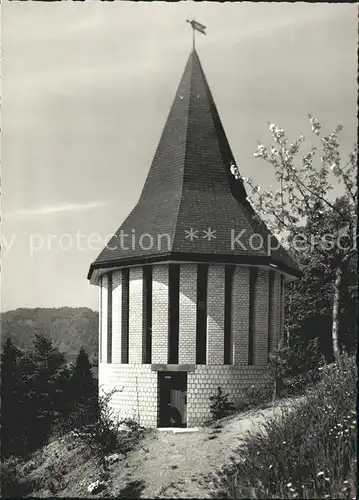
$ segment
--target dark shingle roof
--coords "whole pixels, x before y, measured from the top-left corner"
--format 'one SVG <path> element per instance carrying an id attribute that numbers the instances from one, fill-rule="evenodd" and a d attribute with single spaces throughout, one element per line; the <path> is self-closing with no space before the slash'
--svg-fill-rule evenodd
<path id="1" fill-rule="evenodd" d="M 267 247 L 257 248 L 259 239 L 251 235 L 260 233 L 266 242 L 268 236 L 272 237 L 264 223 L 256 220 L 256 215 L 246 198 L 246 193 L 241 181 L 235 181 L 228 168 L 234 159 L 198 56 L 195 49 L 190 55 L 179 85 L 138 203 L 91 266 L 89 277 L 94 269 L 161 260 L 209 260 L 213 258 L 225 262 L 241 262 L 274 263 L 293 275 L 298 275 L 298 269 L 287 252 L 282 247 L 268 255 Z M 170 235 L 171 245 L 169 249 L 164 238 L 162 246 L 157 244 L 157 237 L 160 233 Z M 155 244 L 151 249 L 145 250 L 150 241 L 148 236 L 144 237 L 141 249 L 137 239 L 144 234 L 150 234 Z M 215 231 L 215 237 L 209 241 L 203 237 L 208 227 Z M 242 244 L 232 244 L 233 237 L 245 229 L 240 239 Z M 198 231 L 192 242 L 187 232 L 192 228 Z M 120 234 L 130 234 L 121 244 Z M 131 237 L 135 234 L 135 245 L 131 245 Z M 253 246 L 248 243 L 253 237 Z"/>

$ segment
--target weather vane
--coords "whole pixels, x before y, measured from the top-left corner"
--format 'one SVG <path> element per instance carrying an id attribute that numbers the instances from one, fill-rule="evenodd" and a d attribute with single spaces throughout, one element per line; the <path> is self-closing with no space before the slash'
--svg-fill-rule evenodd
<path id="1" fill-rule="evenodd" d="M 195 32 L 196 30 L 202 33 L 202 34 L 206 34 L 205 30 L 208 29 L 204 25 L 194 20 L 191 20 L 191 21 L 187 19 L 186 22 L 190 23 L 193 29 L 193 51 L 195 48 Z"/>

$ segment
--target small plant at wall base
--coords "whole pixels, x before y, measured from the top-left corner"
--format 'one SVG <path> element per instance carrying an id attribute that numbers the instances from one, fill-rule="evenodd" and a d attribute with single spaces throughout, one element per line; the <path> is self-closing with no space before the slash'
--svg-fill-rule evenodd
<path id="1" fill-rule="evenodd" d="M 277 397 L 280 396 L 282 387 L 283 387 L 284 380 L 290 373 L 290 367 L 288 363 L 289 357 L 289 347 L 283 345 L 283 342 L 281 341 L 278 346 L 273 353 L 269 353 L 268 357 L 269 373 L 272 380 L 273 386 L 272 401 L 273 399 L 273 403 Z"/>
<path id="2" fill-rule="evenodd" d="M 213 420 L 217 420 L 226 416 L 232 413 L 235 409 L 233 405 L 229 400 L 229 394 L 222 391 L 221 387 L 217 387 L 217 391 L 214 395 L 210 396 L 210 410 Z"/>
<path id="3" fill-rule="evenodd" d="M 81 441 L 88 446 L 93 454 L 99 459 L 104 471 L 108 469 L 105 456 L 113 451 L 121 448 L 120 427 L 122 423 L 119 419 L 115 417 L 114 413 L 109 404 L 112 397 L 115 393 L 120 392 L 117 388 L 111 391 L 103 394 L 99 397 L 98 406 L 98 418 L 94 421 L 78 426 L 78 422 L 86 422 L 86 417 L 82 414 L 87 412 L 87 406 L 79 403 L 77 409 L 74 413 L 76 416 L 73 422 L 69 421 L 69 427 L 72 428 L 72 433 Z"/>

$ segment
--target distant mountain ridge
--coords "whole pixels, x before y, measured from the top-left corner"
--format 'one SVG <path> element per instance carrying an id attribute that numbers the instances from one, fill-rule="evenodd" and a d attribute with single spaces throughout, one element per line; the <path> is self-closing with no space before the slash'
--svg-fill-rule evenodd
<path id="1" fill-rule="evenodd" d="M 2 341 L 10 337 L 15 345 L 20 348 L 26 350 L 30 349 L 35 333 L 43 334 L 49 337 L 52 341 L 54 346 L 58 348 L 61 352 L 65 353 L 69 360 L 73 360 L 82 346 L 89 355 L 92 361 L 97 360 L 98 342 L 98 312 L 92 310 L 86 307 L 60 307 L 58 308 L 20 308 L 1 313 L 1 325 Z"/>

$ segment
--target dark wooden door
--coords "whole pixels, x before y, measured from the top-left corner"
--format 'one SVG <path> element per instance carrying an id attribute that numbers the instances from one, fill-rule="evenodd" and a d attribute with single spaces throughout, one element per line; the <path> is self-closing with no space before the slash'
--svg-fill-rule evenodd
<path id="1" fill-rule="evenodd" d="M 159 372 L 159 380 L 160 388 L 159 395 L 160 399 L 159 406 L 160 413 L 159 417 L 159 425 L 163 427 L 185 427 L 186 423 L 187 413 L 186 409 L 187 403 L 187 373 L 183 372 Z"/>

